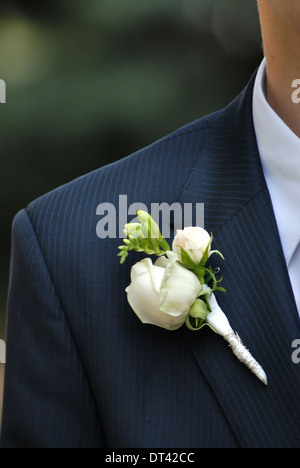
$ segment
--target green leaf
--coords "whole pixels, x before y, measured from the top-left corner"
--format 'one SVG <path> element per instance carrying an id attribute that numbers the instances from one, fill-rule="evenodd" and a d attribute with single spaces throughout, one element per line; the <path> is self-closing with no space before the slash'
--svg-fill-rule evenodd
<path id="1" fill-rule="evenodd" d="M 197 266 L 194 261 L 190 258 L 189 254 L 181 247 L 181 257 L 182 263 L 188 266 L 190 270 L 191 269 L 196 269 L 197 267 Z"/>
<path id="2" fill-rule="evenodd" d="M 170 251 L 171 250 L 169 245 L 165 238 L 161 236 L 161 238 L 159 240 L 160 245 L 164 252 Z"/>
<path id="3" fill-rule="evenodd" d="M 204 321 L 200 321 L 202 322 L 194 327 L 194 325 L 193 327 L 190 321 L 190 317 L 191 316 L 187 315 L 185 323 L 188 329 L 192 331 L 199 331 L 204 325 L 205 324 Z"/>
<path id="4" fill-rule="evenodd" d="M 191 324 L 189 314 L 186 318 L 186 319 L 185 323 L 188 329 L 195 332 L 200 330 L 205 326 L 209 326 L 214 333 L 218 334 L 218 332 L 214 329 L 212 325 L 211 325 L 205 321 L 204 320 L 202 321 L 197 325 L 195 325 L 195 327 Z"/>
<path id="5" fill-rule="evenodd" d="M 222 287 L 218 287 L 215 289 L 221 292 L 225 293 L 228 291 L 224 288 Z"/>
<path id="6" fill-rule="evenodd" d="M 213 241 L 213 235 L 211 232 L 211 237 L 209 242 L 204 253 L 200 263 L 200 266 L 205 266 L 207 263 L 208 259 L 210 255 L 210 248 Z"/>
<path id="7" fill-rule="evenodd" d="M 221 256 L 222 259 L 225 260 L 224 255 L 223 257 L 222 253 L 217 250 L 214 250 L 210 252 L 209 257 L 214 254 L 219 254 L 217 255 Z"/>

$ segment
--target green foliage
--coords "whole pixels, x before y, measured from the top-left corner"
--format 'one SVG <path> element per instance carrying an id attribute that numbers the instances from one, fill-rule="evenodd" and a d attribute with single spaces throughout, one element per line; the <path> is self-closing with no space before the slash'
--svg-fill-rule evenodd
<path id="1" fill-rule="evenodd" d="M 120 263 L 123 264 L 128 256 L 129 251 L 143 252 L 149 255 L 155 255 L 159 257 L 165 255 L 170 249 L 169 245 L 162 235 L 157 224 L 147 212 L 139 211 L 137 213 L 140 223 L 133 223 L 125 225 L 124 232 L 128 238 L 123 240 L 125 245 L 119 246 L 120 253 L 117 255 L 121 257 Z"/>

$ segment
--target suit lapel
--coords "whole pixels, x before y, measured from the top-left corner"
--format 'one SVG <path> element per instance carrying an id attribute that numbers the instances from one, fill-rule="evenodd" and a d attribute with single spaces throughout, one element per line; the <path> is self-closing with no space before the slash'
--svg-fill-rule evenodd
<path id="1" fill-rule="evenodd" d="M 219 303 L 245 344 L 264 368 L 268 376 L 270 386 L 264 387 L 249 370 L 235 358 L 223 339 L 207 329 L 197 333 L 186 332 L 195 357 L 217 397 L 242 447 L 298 447 L 300 442 L 300 411 L 298 402 L 300 381 L 299 367 L 292 362 L 292 342 L 300 336 L 299 320 L 270 199 L 261 167 L 252 120 L 252 104 L 253 78 L 246 91 L 229 107 L 214 117 L 212 126 L 209 118 L 201 130 L 207 134 L 195 168 L 181 193 L 179 201 L 183 203 L 205 203 L 205 228 L 214 232 L 214 248 L 219 250 L 225 255 L 225 263 L 216 256 L 212 260 L 212 266 L 220 266 L 227 294 L 218 294 Z"/>

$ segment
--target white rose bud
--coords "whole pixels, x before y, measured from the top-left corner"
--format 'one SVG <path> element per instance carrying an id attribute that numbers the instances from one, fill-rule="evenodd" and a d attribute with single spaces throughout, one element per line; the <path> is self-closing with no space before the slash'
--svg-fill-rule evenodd
<path id="1" fill-rule="evenodd" d="M 152 324 L 168 330 L 175 330 L 179 328 L 184 324 L 191 307 L 195 302 L 200 293 L 202 288 L 200 282 L 193 273 L 179 265 L 176 257 L 170 261 L 163 257 L 154 265 L 149 258 L 145 259 L 133 266 L 131 273 L 131 277 L 132 283 L 126 290 L 128 297 L 128 302 L 142 323 L 147 324 Z"/>
<path id="2" fill-rule="evenodd" d="M 197 265 L 199 265 L 202 259 L 203 255 L 211 241 L 211 238 L 208 232 L 202 228 L 198 227 L 188 227 L 183 230 L 177 230 L 177 234 L 173 242 L 173 250 L 177 255 L 180 261 L 182 261 L 181 256 L 181 247 L 186 251 L 193 262 Z M 210 245 L 209 249 L 208 253 L 210 253 Z"/>

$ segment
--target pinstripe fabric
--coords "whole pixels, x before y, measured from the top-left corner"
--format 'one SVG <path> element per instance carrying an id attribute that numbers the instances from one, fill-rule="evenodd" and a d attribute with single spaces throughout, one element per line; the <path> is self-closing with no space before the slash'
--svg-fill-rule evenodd
<path id="1" fill-rule="evenodd" d="M 299 395 L 300 380 L 299 367 L 291 361 L 291 344 L 300 334 L 300 324 L 270 199 L 261 168 L 251 116 L 252 90 L 250 86 L 245 95 L 242 107 L 236 109 L 234 117 L 230 122 L 231 106 L 226 110 L 213 128 L 207 130 L 207 146 L 201 148 L 205 156 L 197 161 L 197 165 L 179 198 L 180 202 L 201 200 L 205 202 L 206 228 L 214 231 L 214 246 L 224 254 L 226 261 L 219 264 L 227 293 L 219 295 L 220 305 L 227 314 L 234 329 L 238 331 L 244 342 L 266 370 L 269 380 L 269 388 L 264 388 L 246 369 L 238 369 L 239 363 L 232 360 L 231 351 L 224 349 L 223 340 L 207 332 L 207 339 L 200 339 L 194 335 L 188 334 L 201 368 L 206 374 L 231 424 L 243 447 L 300 447 L 300 418 Z M 238 371 L 240 376 L 238 382 L 236 378 Z M 207 359 L 200 359 L 204 353 Z M 222 118 L 228 113 L 228 119 Z M 216 127 L 219 131 L 216 137 Z"/>
<path id="2" fill-rule="evenodd" d="M 289 352 L 290 339 L 299 333 L 293 298 L 285 269 L 273 215 L 261 170 L 252 127 L 251 108 L 252 80 L 247 92 L 226 110 L 191 124 L 132 156 L 81 178 L 39 199 L 18 215 L 14 223 L 12 265 L 8 313 L 7 366 L 1 446 L 14 446 L 159 447 L 203 447 L 294 446 L 299 443 L 299 422 L 293 420 L 299 378 L 296 366 L 291 364 Z M 266 367 L 270 377 L 270 387 L 266 389 L 234 358 L 221 338 L 206 330 L 196 335 L 182 329 L 172 333 L 140 323 L 128 306 L 125 293 L 132 264 L 142 258 L 136 253 L 120 268 L 116 255 L 119 239 L 99 240 L 96 235 L 96 209 L 99 203 L 108 202 L 117 206 L 120 193 L 128 195 L 128 204 L 140 202 L 149 206 L 154 202 L 205 202 L 207 228 L 215 230 L 216 245 L 228 258 L 224 265 L 228 294 L 222 298 L 224 308 L 248 345 Z M 281 309 L 288 310 L 288 317 L 280 318 Z M 275 318 L 271 332 L 268 328 L 271 316 Z M 233 283 L 237 292 L 235 297 L 232 288 Z"/>
<path id="3" fill-rule="evenodd" d="M 14 226 L 14 257 L 11 272 L 11 295 L 9 303 L 8 364 L 6 369 L 7 383 L 5 409 L 6 416 L 3 422 L 4 440 L 6 430 L 10 433 L 9 440 L 3 446 L 40 447 L 56 445 L 57 433 L 60 437 L 59 445 L 70 447 L 70 436 L 75 446 L 89 446 L 92 434 L 100 438 L 102 433 L 100 420 L 95 418 L 96 408 L 94 399 L 87 383 L 87 378 L 79 356 L 68 324 L 44 259 L 40 251 L 34 231 L 26 212 L 21 212 Z M 79 409 L 83 414 L 79 419 Z M 5 419 L 10 420 L 6 424 Z"/>

